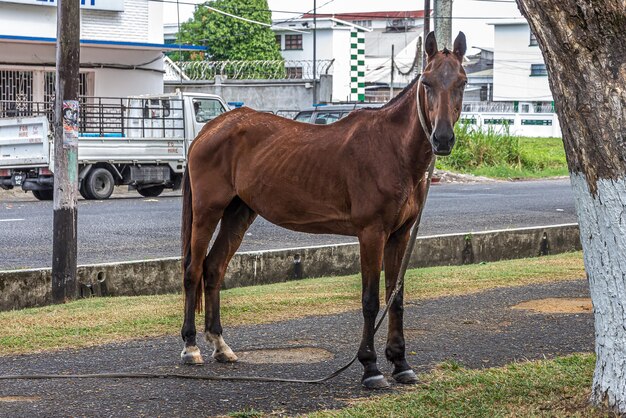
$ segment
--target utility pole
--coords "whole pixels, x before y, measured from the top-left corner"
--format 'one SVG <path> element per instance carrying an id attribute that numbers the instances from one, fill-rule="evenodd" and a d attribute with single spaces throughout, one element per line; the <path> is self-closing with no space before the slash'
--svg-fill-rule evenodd
<path id="1" fill-rule="evenodd" d="M 424 0 L 424 24 L 422 41 L 422 45 L 424 45 L 426 37 L 430 31 L 430 14 L 431 4 L 430 0 Z M 424 51 L 422 53 L 422 73 L 425 68 L 427 61 L 426 53 L 424 47 Z"/>
<path id="2" fill-rule="evenodd" d="M 80 3 L 76 0 L 60 0 L 57 10 L 57 34 L 54 130 L 54 171 L 53 234 L 52 287 L 52 298 L 54 303 L 62 303 L 77 296 L 77 222 L 78 166 L 77 162 L 78 148 L 78 108 L 80 49 Z"/>
<path id="3" fill-rule="evenodd" d="M 316 4 L 316 0 L 314 0 L 313 15 L 313 104 L 317 104 L 317 83 L 316 76 L 317 78 L 316 59 L 316 25 L 317 19 Z"/>
<path id="4" fill-rule="evenodd" d="M 394 95 L 394 89 L 393 85 L 394 81 L 394 68 L 395 62 L 394 57 L 395 51 L 394 53 L 395 46 L 396 45 L 392 44 L 391 53 L 391 58 L 390 79 L 390 98 L 389 100 L 393 99 Z"/>
<path id="5" fill-rule="evenodd" d="M 444 46 L 452 51 L 452 28 L 451 24 L 452 12 L 452 4 L 453 0 L 434 0 L 434 28 L 437 42 L 442 50 Z"/>

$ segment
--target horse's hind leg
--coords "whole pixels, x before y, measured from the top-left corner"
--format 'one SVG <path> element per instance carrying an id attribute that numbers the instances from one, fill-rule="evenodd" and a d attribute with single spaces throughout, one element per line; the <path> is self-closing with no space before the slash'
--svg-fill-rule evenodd
<path id="1" fill-rule="evenodd" d="M 407 362 L 405 355 L 405 341 L 403 333 L 403 293 L 404 289 L 402 286 L 390 307 L 389 311 L 387 343 L 385 353 L 387 359 L 394 364 L 394 368 L 392 376 L 397 382 L 408 384 L 417 382 L 417 377 Z M 407 246 L 410 233 L 409 225 L 392 234 L 386 243 L 384 256 L 386 291 L 386 302 L 395 288 L 399 271 L 404 253 Z"/>
<path id="2" fill-rule="evenodd" d="M 224 212 L 217 238 L 204 262 L 205 298 L 206 307 L 205 328 L 206 341 L 214 346 L 213 358 L 221 362 L 236 362 L 237 357 L 223 339 L 220 318 L 220 297 L 219 293 L 228 264 L 242 242 L 245 232 L 256 217 L 255 213 L 236 196 Z"/>

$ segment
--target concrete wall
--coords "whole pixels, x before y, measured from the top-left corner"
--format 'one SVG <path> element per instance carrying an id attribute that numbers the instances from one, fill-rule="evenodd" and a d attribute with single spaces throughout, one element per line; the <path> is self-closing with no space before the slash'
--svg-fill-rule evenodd
<path id="1" fill-rule="evenodd" d="M 536 256 L 543 254 L 554 254 L 581 249 L 577 224 L 566 225 L 483 232 L 470 234 L 452 234 L 419 238 L 411 258 L 410 267 L 418 267 L 466 264 Z M 230 263 L 225 281 L 225 288 L 280 282 L 307 277 L 354 274 L 359 272 L 360 260 L 358 244 L 343 244 L 339 245 L 301 248 L 274 251 L 238 253 Z M 145 295 L 180 292 L 182 288 L 180 258 L 165 259 L 81 266 L 78 272 L 82 295 L 87 296 Z M 0 272 L 0 311 L 50 304 L 50 269 L 35 269 Z"/>
<path id="2" fill-rule="evenodd" d="M 313 106 L 313 97 L 312 80 L 224 80 L 217 76 L 215 81 L 201 81 L 165 82 L 164 92 L 173 92 L 179 89 L 186 92 L 218 94 L 228 102 L 243 102 L 245 106 L 255 109 L 275 111 L 280 110 L 299 110 Z M 319 81 L 318 95 L 321 101 L 330 101 L 332 77 L 328 76 L 322 76 Z"/>

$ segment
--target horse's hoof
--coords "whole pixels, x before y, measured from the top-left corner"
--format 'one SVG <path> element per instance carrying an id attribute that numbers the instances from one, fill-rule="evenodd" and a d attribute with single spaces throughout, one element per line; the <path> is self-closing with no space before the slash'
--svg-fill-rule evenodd
<path id="1" fill-rule="evenodd" d="M 212 355 L 213 358 L 217 361 L 221 363 L 232 363 L 237 362 L 238 358 L 234 353 L 233 351 L 229 349 L 230 350 L 220 351 L 221 352 L 214 351 Z"/>
<path id="2" fill-rule="evenodd" d="M 200 351 L 198 347 L 194 346 L 185 347 L 181 353 L 181 359 L 184 364 L 195 365 L 202 365 L 204 362 Z"/>
<path id="3" fill-rule="evenodd" d="M 387 381 L 382 374 L 363 379 L 362 384 L 365 388 L 370 389 L 385 389 L 391 387 Z"/>
<path id="4" fill-rule="evenodd" d="M 418 379 L 416 375 L 413 370 L 409 369 L 392 375 L 392 377 L 397 383 L 406 384 L 414 384 L 418 383 Z"/>

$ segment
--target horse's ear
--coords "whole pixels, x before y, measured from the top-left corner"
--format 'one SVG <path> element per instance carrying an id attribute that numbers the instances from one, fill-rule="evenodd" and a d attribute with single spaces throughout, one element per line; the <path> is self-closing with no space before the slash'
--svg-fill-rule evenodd
<path id="1" fill-rule="evenodd" d="M 453 51 L 456 56 L 461 60 L 462 60 L 466 52 L 466 38 L 463 32 L 459 32 L 459 33 L 454 42 Z"/>
<path id="2" fill-rule="evenodd" d="M 438 48 L 436 40 L 435 33 L 431 30 L 426 37 L 424 45 L 425 51 L 427 55 L 429 60 L 433 58 L 437 53 L 438 52 Z"/>

